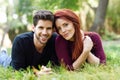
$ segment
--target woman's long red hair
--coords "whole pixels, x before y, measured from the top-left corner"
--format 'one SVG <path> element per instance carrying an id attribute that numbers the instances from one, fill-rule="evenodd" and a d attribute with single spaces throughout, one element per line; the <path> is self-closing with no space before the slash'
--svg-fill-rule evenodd
<path id="1" fill-rule="evenodd" d="M 62 9 L 57 11 L 56 11 L 54 15 L 55 16 L 55 20 L 58 20 L 56 19 L 61 18 L 66 19 L 72 22 L 74 26 L 75 31 L 74 38 L 74 42 L 73 49 L 72 52 L 73 50 L 72 55 L 72 60 L 76 60 L 80 55 L 82 52 L 83 48 L 82 35 L 80 31 L 81 26 L 79 17 L 72 11 L 68 9 Z M 59 33 L 56 27 L 56 26 L 55 24 L 56 31 Z"/>

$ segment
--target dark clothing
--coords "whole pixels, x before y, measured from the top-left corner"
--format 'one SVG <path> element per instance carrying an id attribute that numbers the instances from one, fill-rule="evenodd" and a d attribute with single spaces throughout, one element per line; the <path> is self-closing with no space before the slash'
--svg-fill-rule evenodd
<path id="1" fill-rule="evenodd" d="M 21 34 L 15 37 L 12 48 L 12 57 L 11 66 L 15 69 L 17 70 L 22 69 L 26 69 L 29 65 L 30 67 L 32 66 L 36 67 L 37 69 L 39 65 L 47 65 L 47 64 L 50 60 L 52 63 L 53 64 L 57 65 L 59 64 L 57 58 L 55 50 L 55 39 L 57 35 L 55 34 L 53 34 L 51 38 L 50 38 L 46 44 L 46 45 L 43 50 L 42 53 L 40 53 L 37 51 L 33 42 L 33 36 L 34 32 L 28 32 Z"/>
<path id="2" fill-rule="evenodd" d="M 62 36 L 58 36 L 56 39 L 55 44 L 56 48 L 56 52 L 59 60 L 61 62 L 69 69 L 73 69 L 73 66 L 72 65 L 74 61 L 72 59 L 72 48 L 73 42 L 65 40 Z M 84 33 L 85 37 L 87 35 L 92 39 L 93 43 L 93 47 L 91 51 L 94 55 L 100 59 L 100 63 L 102 64 L 106 63 L 106 58 L 102 45 L 100 37 L 97 33 L 93 32 L 88 32 Z"/>

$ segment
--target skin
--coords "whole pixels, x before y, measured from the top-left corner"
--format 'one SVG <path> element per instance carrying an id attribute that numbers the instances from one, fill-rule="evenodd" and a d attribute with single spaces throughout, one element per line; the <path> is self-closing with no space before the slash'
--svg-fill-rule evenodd
<path id="1" fill-rule="evenodd" d="M 90 50 L 92 49 L 93 45 L 93 43 L 90 37 L 86 36 L 85 39 L 84 39 L 84 35 L 81 36 L 83 37 L 84 41 L 83 42 L 83 46 L 84 48 L 82 53 L 78 58 L 76 61 L 75 60 L 73 64 L 72 64 L 74 69 L 78 69 L 86 60 L 87 59 L 89 63 L 93 64 L 98 65 L 100 62 L 99 58 L 98 58 L 91 53 Z M 72 41 L 74 41 L 74 37 L 75 31 L 74 26 L 72 22 L 66 19 L 60 18 L 58 19 L 57 19 L 55 23 L 56 23 L 56 26 L 60 35 L 67 40 Z M 81 29 L 81 33 L 83 34 L 82 30 Z"/>
<path id="2" fill-rule="evenodd" d="M 57 28 L 59 32 L 60 35 L 64 37 L 62 38 L 66 38 L 65 39 L 70 41 L 74 41 L 74 36 L 73 38 L 75 31 L 74 27 L 71 21 L 63 19 L 59 18 L 61 19 L 57 19 L 56 22 Z"/>
<path id="3" fill-rule="evenodd" d="M 36 26 L 33 26 L 34 38 L 34 44 L 38 52 L 41 53 L 47 42 L 50 38 L 51 37 L 53 32 L 52 21 L 46 20 L 39 20 Z M 33 70 L 36 75 L 39 76 L 52 73 L 51 68 L 46 68 L 44 65 L 43 69 L 42 67 L 40 71 L 36 69 L 33 67 Z"/>
<path id="4" fill-rule="evenodd" d="M 36 26 L 33 26 L 34 38 L 34 44 L 36 48 L 38 51 L 39 52 L 41 53 L 48 40 L 49 40 L 52 35 L 53 31 L 52 22 L 48 20 L 39 20 Z"/>

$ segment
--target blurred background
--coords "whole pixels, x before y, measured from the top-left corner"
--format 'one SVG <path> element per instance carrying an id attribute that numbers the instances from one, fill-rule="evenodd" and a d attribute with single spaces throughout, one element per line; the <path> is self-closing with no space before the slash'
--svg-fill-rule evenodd
<path id="1" fill-rule="evenodd" d="M 103 40 L 120 40 L 120 10 L 119 8 L 120 4 L 120 0 L 0 0 L 0 48 L 2 47 L 11 48 L 14 37 L 19 34 L 27 31 L 31 31 L 32 21 L 32 16 L 35 10 L 44 9 L 50 10 L 54 13 L 56 10 L 64 8 L 67 8 L 72 10 L 80 17 L 82 25 L 82 29 L 85 31 L 94 31 L 100 34 Z"/>

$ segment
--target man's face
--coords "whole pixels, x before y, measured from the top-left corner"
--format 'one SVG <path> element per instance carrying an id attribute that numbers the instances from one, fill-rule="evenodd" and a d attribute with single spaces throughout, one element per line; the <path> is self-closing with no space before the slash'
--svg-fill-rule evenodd
<path id="1" fill-rule="evenodd" d="M 33 39 L 41 44 L 46 44 L 48 40 L 51 36 L 53 32 L 52 21 L 48 20 L 39 20 L 36 26 L 35 25 L 33 32 L 34 30 L 34 38 L 36 39 Z"/>

